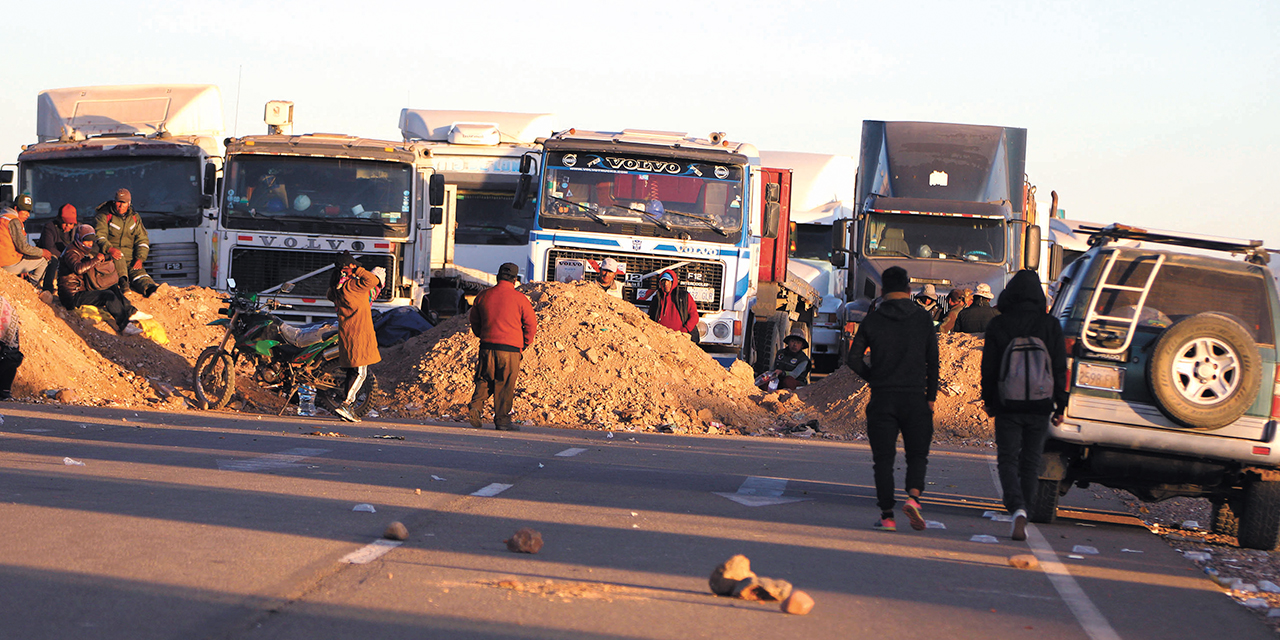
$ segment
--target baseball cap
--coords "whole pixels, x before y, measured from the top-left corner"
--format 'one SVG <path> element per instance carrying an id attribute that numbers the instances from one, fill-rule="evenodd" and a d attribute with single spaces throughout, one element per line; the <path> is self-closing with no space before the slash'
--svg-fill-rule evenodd
<path id="1" fill-rule="evenodd" d="M 501 265 L 497 273 L 497 278 L 501 280 L 509 280 L 513 281 L 519 278 L 519 269 L 516 264 L 508 262 Z"/>
<path id="2" fill-rule="evenodd" d="M 932 284 L 926 284 L 918 295 L 927 297 L 931 299 L 937 299 L 936 287 Z"/>
<path id="3" fill-rule="evenodd" d="M 599 269 L 601 271 L 608 271 L 617 273 L 619 269 L 619 264 L 614 258 L 607 258 L 601 262 Z"/>
<path id="4" fill-rule="evenodd" d="M 973 295 L 977 297 L 983 297 L 989 299 L 994 298 L 990 285 L 985 283 L 980 283 L 975 289 Z"/>
<path id="5" fill-rule="evenodd" d="M 674 276 L 669 272 L 663 272 L 660 277 L 659 281 L 665 280 L 669 280 L 674 281 Z"/>
<path id="6" fill-rule="evenodd" d="M 32 197 L 28 194 L 20 194 L 15 197 L 14 204 L 15 209 L 28 212 L 32 211 Z"/>
<path id="7" fill-rule="evenodd" d="M 116 191 L 115 196 L 115 201 L 127 204 L 131 203 L 131 192 L 125 188 L 121 188 Z"/>

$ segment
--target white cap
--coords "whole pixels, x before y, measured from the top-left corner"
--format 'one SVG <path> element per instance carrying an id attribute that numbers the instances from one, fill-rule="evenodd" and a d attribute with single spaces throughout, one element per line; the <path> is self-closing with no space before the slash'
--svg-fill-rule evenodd
<path id="1" fill-rule="evenodd" d="M 974 296 L 990 299 L 994 298 L 990 285 L 986 283 L 979 283 L 975 289 Z"/>
<path id="2" fill-rule="evenodd" d="M 619 264 L 614 258 L 606 258 L 600 263 L 599 270 L 602 271 L 608 271 L 617 273 L 619 269 Z"/>

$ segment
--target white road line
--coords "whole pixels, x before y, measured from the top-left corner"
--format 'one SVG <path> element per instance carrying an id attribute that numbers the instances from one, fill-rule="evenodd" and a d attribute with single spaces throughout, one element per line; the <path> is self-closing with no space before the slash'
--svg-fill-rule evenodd
<path id="1" fill-rule="evenodd" d="M 585 448 L 569 448 L 554 455 L 557 457 L 572 457 L 584 452 L 588 450 Z"/>
<path id="2" fill-rule="evenodd" d="M 495 496 L 512 487 L 512 484 L 493 483 L 469 495 L 483 497 L 490 497 Z"/>
<path id="3" fill-rule="evenodd" d="M 1043 571 L 1082 627 L 1092 640 L 1121 640 L 1118 634 L 1070 574 L 1066 566 L 1059 561 L 1057 555 L 1035 525 L 1028 523 L 1026 529 L 1028 545 L 1039 562 Z M 999 478 L 996 460 L 991 460 L 988 466 L 999 498 L 1003 493 Z"/>
<path id="4" fill-rule="evenodd" d="M 810 500 L 810 498 L 781 497 L 785 491 L 788 480 L 779 478 L 757 477 L 747 477 L 736 493 L 720 492 L 712 492 L 716 494 L 748 507 L 770 506 Z"/>
<path id="5" fill-rule="evenodd" d="M 296 463 L 306 458 L 317 456 L 327 453 L 329 449 L 305 448 L 295 448 L 272 454 L 268 454 L 246 459 L 220 459 L 216 461 L 219 470 L 252 472 L 303 466 Z"/>
<path id="6" fill-rule="evenodd" d="M 395 541 L 383 539 L 379 539 L 343 557 L 339 562 L 350 564 L 366 564 L 384 555 L 393 549 L 404 543 L 401 541 Z"/>

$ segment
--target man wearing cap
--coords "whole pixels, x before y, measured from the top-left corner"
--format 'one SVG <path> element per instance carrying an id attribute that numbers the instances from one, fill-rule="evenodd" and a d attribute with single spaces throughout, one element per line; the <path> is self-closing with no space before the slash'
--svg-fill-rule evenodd
<path id="1" fill-rule="evenodd" d="M 128 189 L 122 188 L 117 191 L 113 200 L 109 200 L 96 207 L 94 227 L 102 247 L 115 264 L 119 276 L 126 277 L 130 288 L 148 298 L 155 292 L 158 286 L 145 270 L 143 264 L 149 253 L 149 237 L 139 215 L 131 204 L 131 194 Z"/>
<path id="2" fill-rule="evenodd" d="M 663 271 L 659 277 L 658 290 L 653 296 L 650 302 L 649 315 L 654 321 L 674 331 L 688 334 L 694 343 L 701 342 L 697 327 L 699 316 L 695 300 L 685 288 L 679 286 L 679 281 L 675 271 L 668 269 Z"/>
<path id="3" fill-rule="evenodd" d="M 778 380 L 778 388 L 792 390 L 808 383 L 808 377 L 810 365 L 810 359 L 804 352 L 809 346 L 808 342 L 801 334 L 791 334 L 784 341 L 784 348 L 778 351 L 774 361 L 769 380 Z M 768 380 L 761 385 L 762 390 L 767 390 Z"/>
<path id="4" fill-rule="evenodd" d="M 983 283 L 977 285 L 973 293 L 973 303 L 958 314 L 954 330 L 958 332 L 971 333 L 984 333 L 990 321 L 1000 313 L 996 308 L 991 306 L 993 295 L 990 285 Z"/>
<path id="5" fill-rule="evenodd" d="M 19 194 L 15 199 L 12 207 L 0 211 L 0 219 L 6 232 L 0 240 L 0 266 L 9 273 L 16 275 L 29 274 L 36 286 L 42 286 L 49 260 L 53 254 L 46 250 L 29 245 L 25 228 L 25 223 L 32 209 L 32 200 L 29 194 Z"/>
<path id="6" fill-rule="evenodd" d="M 335 414 L 348 422 L 361 422 L 353 408 L 359 392 L 368 378 L 368 366 L 381 361 L 372 315 L 371 302 L 382 283 L 378 275 L 363 268 L 349 252 L 344 251 L 334 260 L 335 272 L 326 298 L 334 302 L 339 322 L 339 366 L 347 370 L 342 396 L 336 399 L 340 404 L 334 410 Z"/>
<path id="7" fill-rule="evenodd" d="M 598 283 L 605 292 L 614 297 L 621 299 L 623 298 L 621 282 L 617 281 L 616 277 L 621 265 L 614 258 L 607 258 L 600 263 L 599 271 Z"/>
<path id="8" fill-rule="evenodd" d="M 482 411 L 490 395 L 494 398 L 494 423 L 497 430 L 518 431 L 518 427 L 512 423 L 511 415 L 515 391 L 522 361 L 522 351 L 533 342 L 538 324 L 529 298 L 514 287 L 520 275 L 515 263 L 505 263 L 498 269 L 496 285 L 478 295 L 469 315 L 471 330 L 480 340 L 478 359 L 473 379 L 475 386 L 469 409 L 469 424 L 475 428 L 480 428 Z"/>
<path id="9" fill-rule="evenodd" d="M 74 233 L 77 226 L 77 211 L 72 204 L 68 203 L 62 206 L 59 212 L 59 217 L 48 221 L 42 228 L 38 243 L 41 248 L 50 252 L 51 256 L 43 283 L 43 290 L 53 292 L 59 269 L 59 257 L 69 247 L 75 244 Z"/>
<path id="10" fill-rule="evenodd" d="M 933 431 L 933 410 L 939 382 L 938 338 L 928 314 L 911 299 L 909 275 L 905 269 L 894 265 L 882 273 L 883 302 L 877 309 L 868 313 L 854 338 L 846 362 L 871 388 L 871 397 L 866 409 L 867 435 L 873 458 L 873 473 L 880 516 L 872 528 L 883 531 L 896 531 L 894 469 L 898 436 L 902 437 L 906 463 L 905 487 L 909 496 L 902 509 L 914 530 L 923 530 L 926 524 L 921 514 L 920 496 L 923 492 Z M 869 363 L 863 356 L 870 350 Z"/>
<path id="11" fill-rule="evenodd" d="M 135 327 L 131 332 L 129 323 L 137 312 L 124 295 L 120 285 L 120 279 L 110 258 L 96 249 L 97 236 L 93 226 L 85 224 L 78 226 L 75 232 L 76 240 L 69 245 L 59 258 L 58 285 L 58 294 L 60 301 L 65 308 L 72 309 L 82 306 L 95 306 L 115 318 L 117 332 L 122 334 L 141 332 Z"/>

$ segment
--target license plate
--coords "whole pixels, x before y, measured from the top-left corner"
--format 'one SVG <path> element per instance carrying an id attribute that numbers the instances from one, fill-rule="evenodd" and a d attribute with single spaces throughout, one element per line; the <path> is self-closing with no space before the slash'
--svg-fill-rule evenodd
<path id="1" fill-rule="evenodd" d="M 696 287 L 690 286 L 686 288 L 695 301 L 701 303 L 713 303 L 715 292 L 713 288 L 705 287 Z"/>
<path id="2" fill-rule="evenodd" d="M 1093 389 L 1116 392 L 1122 392 L 1125 369 L 1109 366 L 1092 364 L 1081 362 L 1077 369 L 1076 386 Z"/>

